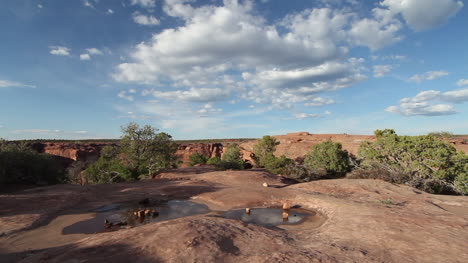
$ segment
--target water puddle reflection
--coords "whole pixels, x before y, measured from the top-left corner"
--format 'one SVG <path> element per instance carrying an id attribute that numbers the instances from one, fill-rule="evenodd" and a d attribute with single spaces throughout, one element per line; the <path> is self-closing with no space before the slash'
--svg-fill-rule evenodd
<path id="1" fill-rule="evenodd" d="M 171 200 L 153 207 L 151 206 L 117 210 L 120 206 L 116 204 L 109 205 L 93 210 L 98 212 L 94 218 L 78 222 L 64 228 L 62 232 L 64 234 L 89 234 L 112 231 L 125 228 L 135 227 L 149 223 L 169 220 L 192 215 L 202 214 L 210 212 L 209 208 L 205 205 L 185 200 Z"/>
<path id="2" fill-rule="evenodd" d="M 299 224 L 303 222 L 306 218 L 311 217 L 316 215 L 316 213 L 311 211 L 307 211 L 302 209 L 295 209 L 285 210 L 278 208 L 251 208 L 250 211 L 243 210 L 235 210 L 227 211 L 223 213 L 223 217 L 227 218 L 232 219 L 240 220 L 244 222 L 249 223 L 265 226 L 290 225 Z"/>

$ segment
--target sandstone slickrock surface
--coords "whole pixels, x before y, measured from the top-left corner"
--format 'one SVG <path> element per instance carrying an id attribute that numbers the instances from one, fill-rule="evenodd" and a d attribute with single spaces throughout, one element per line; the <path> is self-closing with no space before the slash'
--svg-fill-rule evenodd
<path id="1" fill-rule="evenodd" d="M 468 197 L 431 195 L 403 185 L 393 185 L 379 180 L 327 180 L 291 185 L 286 185 L 279 177 L 260 170 L 219 172 L 208 166 L 180 169 L 164 174 L 158 179 L 133 183 L 79 187 L 75 186 L 56 186 L 33 189 L 0 196 L 0 224 L 5 235 L 0 238 L 0 255 L 5 262 L 101 262 L 112 258 L 113 262 L 468 262 Z M 218 212 L 186 217 L 173 220 L 153 223 L 127 230 L 89 235 L 59 235 L 62 226 L 81 219 L 90 210 L 109 203 L 136 202 L 144 198 L 155 199 L 162 198 L 189 198 L 193 201 L 208 205 L 214 211 L 279 206 L 286 202 L 320 212 L 324 221 L 319 224 L 306 222 L 299 225 L 267 228 L 221 217 Z M 261 185 L 266 181 L 271 187 L 266 188 Z M 38 236 L 45 233 L 49 233 L 48 237 Z"/>

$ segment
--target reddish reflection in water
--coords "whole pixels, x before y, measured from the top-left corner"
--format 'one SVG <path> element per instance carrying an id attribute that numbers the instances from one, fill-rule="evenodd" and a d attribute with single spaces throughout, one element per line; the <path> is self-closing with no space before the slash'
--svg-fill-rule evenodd
<path id="1" fill-rule="evenodd" d="M 247 214 L 245 210 L 234 210 L 228 211 L 223 213 L 223 217 L 231 219 L 241 220 L 245 222 L 260 225 L 267 226 L 286 225 L 290 225 L 299 224 L 309 217 L 318 216 L 315 212 L 302 209 L 293 209 L 285 210 L 278 208 L 251 208 Z"/>
<path id="2" fill-rule="evenodd" d="M 145 207 L 148 209 L 157 211 L 157 213 L 145 215 L 141 217 L 136 216 L 135 213 L 143 209 L 139 207 L 133 208 L 110 211 L 106 211 L 108 209 L 102 209 L 106 212 L 97 213 L 94 218 L 78 222 L 66 227 L 62 231 L 63 234 L 89 234 L 112 231 L 118 230 L 124 228 L 134 227 L 149 223 L 162 221 L 199 214 L 202 214 L 210 212 L 209 208 L 205 205 L 185 200 L 171 200 L 155 207 Z"/>

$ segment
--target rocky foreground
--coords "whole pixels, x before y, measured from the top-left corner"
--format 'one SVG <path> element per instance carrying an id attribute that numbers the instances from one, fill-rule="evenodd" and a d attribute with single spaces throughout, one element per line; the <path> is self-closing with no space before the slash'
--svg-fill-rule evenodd
<path id="1" fill-rule="evenodd" d="M 430 195 L 406 186 L 392 184 L 375 180 L 325 180 L 286 186 L 280 178 L 260 170 L 240 171 L 214 171 L 211 167 L 181 168 L 154 180 L 108 185 L 85 186 L 61 185 L 37 188 L 0 196 L 0 262 L 245 262 L 468 262 L 468 197 Z M 66 226 L 93 216 L 89 211 L 106 204 L 138 201 L 144 198 L 156 199 L 163 198 L 189 198 L 194 201 L 205 204 L 213 211 L 224 211 L 236 208 L 281 206 L 285 202 L 318 212 L 323 220 L 319 222 L 307 222 L 297 225 L 273 227 L 264 227 L 221 217 L 215 212 L 175 219 L 107 233 L 63 235 L 61 231 Z"/>

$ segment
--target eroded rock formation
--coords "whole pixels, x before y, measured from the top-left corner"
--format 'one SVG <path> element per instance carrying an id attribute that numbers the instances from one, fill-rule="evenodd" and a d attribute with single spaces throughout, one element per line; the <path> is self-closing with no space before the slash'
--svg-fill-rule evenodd
<path id="1" fill-rule="evenodd" d="M 66 158 L 75 161 L 94 162 L 99 158 L 100 152 L 103 147 L 114 144 L 115 143 L 104 143 L 106 142 L 98 143 L 63 143 L 48 142 L 44 143 L 35 143 L 31 145 L 32 148 L 41 153 L 46 153 Z"/>
<path id="2" fill-rule="evenodd" d="M 292 159 L 297 160 L 303 158 L 313 145 L 329 140 L 336 142 L 340 142 L 345 150 L 356 156 L 360 145 L 363 141 L 375 141 L 375 136 L 365 135 L 331 134 L 311 134 L 307 132 L 300 132 L 274 136 L 280 142 L 275 153 L 276 156 L 284 155 Z M 43 152 L 69 159 L 75 161 L 79 161 L 92 162 L 98 159 L 101 150 L 104 146 L 114 144 L 106 142 L 86 143 L 63 143 L 48 142 L 44 143 L 36 143 L 31 146 L 39 152 Z M 190 154 L 199 153 L 209 157 L 222 157 L 227 146 L 232 143 L 232 139 L 225 142 L 217 143 L 185 143 L 179 144 L 176 154 L 182 162 L 182 167 L 188 167 Z M 256 139 L 239 144 L 244 160 L 253 163 L 253 148 L 257 141 Z M 450 143 L 458 150 L 468 152 L 468 136 L 446 140 Z"/>

